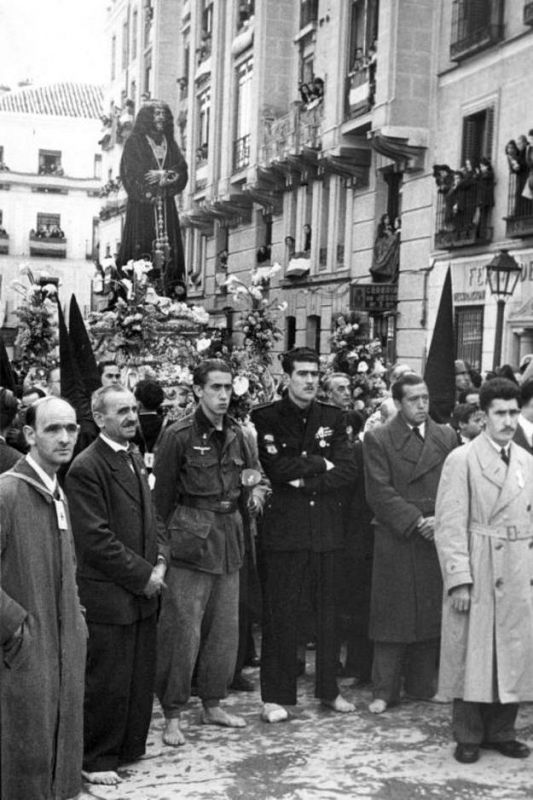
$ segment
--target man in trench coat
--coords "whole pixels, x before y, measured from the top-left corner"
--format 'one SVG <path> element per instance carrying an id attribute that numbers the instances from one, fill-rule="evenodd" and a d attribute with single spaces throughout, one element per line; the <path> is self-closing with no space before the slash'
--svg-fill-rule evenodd
<path id="1" fill-rule="evenodd" d="M 391 422 L 366 433 L 363 444 L 367 501 L 374 513 L 375 534 L 369 635 L 374 641 L 373 681 L 374 699 L 369 708 L 374 713 L 379 713 L 399 701 L 402 673 L 407 695 L 430 700 L 435 692 L 441 615 L 442 582 L 433 536 L 435 499 L 442 466 L 448 454 L 457 444 L 456 435 L 450 427 L 436 424 L 428 415 L 429 399 L 427 387 L 420 376 L 407 372 L 393 384 L 392 394 L 398 412 Z"/>
<path id="2" fill-rule="evenodd" d="M 0 796 L 5 800 L 64 800 L 75 797 L 81 789 L 84 678 L 87 631 L 76 588 L 74 548 L 65 498 L 57 483 L 56 470 L 71 459 L 78 430 L 75 411 L 68 403 L 55 397 L 40 399 L 27 409 L 24 430 L 31 451 L 0 478 L 1 575 L 0 608 L 0 643 L 3 649 L 0 664 Z"/>
<path id="3" fill-rule="evenodd" d="M 478 761 L 480 747 L 494 749 L 509 757 L 522 758 L 529 755 L 529 747 L 515 740 L 515 723 L 519 701 L 533 701 L 533 458 L 512 440 L 518 420 L 520 389 L 507 379 L 494 379 L 484 384 L 480 391 L 480 406 L 486 417 L 485 431 L 469 444 L 457 449 L 446 459 L 437 496 L 435 537 L 444 581 L 443 616 L 439 691 L 453 698 L 453 732 L 457 745 L 454 757 L 463 764 Z"/>

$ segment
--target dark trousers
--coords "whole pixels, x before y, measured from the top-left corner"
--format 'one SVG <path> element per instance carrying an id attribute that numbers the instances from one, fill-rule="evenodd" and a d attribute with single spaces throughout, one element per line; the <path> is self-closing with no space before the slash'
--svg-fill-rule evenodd
<path id="1" fill-rule="evenodd" d="M 264 551 L 263 556 L 264 592 L 263 605 L 261 667 L 261 692 L 263 702 L 271 702 L 291 706 L 297 702 L 297 679 L 298 675 L 297 650 L 303 610 L 313 607 L 316 627 L 316 672 L 315 695 L 324 700 L 333 700 L 339 693 L 336 679 L 337 657 L 337 602 L 339 566 L 339 552 L 317 553 L 309 551 L 286 552 Z"/>
<path id="2" fill-rule="evenodd" d="M 455 741 L 461 744 L 479 745 L 483 742 L 496 742 L 511 741 L 515 739 L 515 723 L 520 705 L 514 703 L 502 704 L 498 702 L 490 703 L 481 703 L 465 701 L 461 699 L 453 699 L 452 728 Z"/>
<path id="3" fill-rule="evenodd" d="M 399 703 L 402 677 L 405 681 L 405 692 L 413 698 L 430 699 L 436 692 L 439 640 L 431 640 L 422 642 L 406 643 L 374 641 L 374 656 L 372 670 L 372 679 L 374 686 L 374 698 L 383 700 L 389 705 Z"/>
<path id="4" fill-rule="evenodd" d="M 163 594 L 158 630 L 158 654 L 156 690 L 166 719 L 177 718 L 190 698 L 192 677 L 196 666 L 198 694 L 205 706 L 218 705 L 219 701 L 227 696 L 227 691 L 234 674 L 238 640 L 238 616 L 239 572 L 224 574 L 212 574 L 171 566 L 166 575 L 167 588 Z"/>
<path id="5" fill-rule="evenodd" d="M 156 652 L 156 614 L 129 625 L 119 625 L 88 623 L 89 633 L 85 688 L 84 752 L 83 769 L 90 772 L 114 770 L 122 763 L 138 760 L 144 753 L 152 713 Z"/>

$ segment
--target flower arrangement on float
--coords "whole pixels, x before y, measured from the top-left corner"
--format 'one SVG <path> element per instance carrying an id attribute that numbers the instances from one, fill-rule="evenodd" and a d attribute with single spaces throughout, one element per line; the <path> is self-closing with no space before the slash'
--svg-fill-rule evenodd
<path id="1" fill-rule="evenodd" d="M 251 270 L 249 283 L 233 275 L 226 280 L 227 291 L 240 315 L 232 341 L 228 340 L 226 324 L 211 326 L 209 315 L 203 306 L 192 305 L 159 296 L 148 278 L 153 266 L 149 260 L 130 261 L 122 270 L 129 276 L 117 280 L 114 294 L 116 298 L 112 308 L 89 314 L 88 331 L 97 358 L 114 357 L 130 383 L 143 377 L 155 378 L 162 384 L 170 401 L 178 384 L 192 386 L 192 373 L 199 361 L 211 357 L 225 358 L 231 365 L 235 376 L 231 413 L 244 417 L 252 404 L 270 400 L 274 393 L 274 382 L 269 370 L 272 350 L 283 334 L 277 323 L 278 314 L 286 309 L 286 305 L 264 297 L 271 277 L 282 268 L 278 265 Z"/>
<path id="2" fill-rule="evenodd" d="M 28 264 L 22 262 L 18 271 L 20 278 L 27 278 L 27 284 L 18 279 L 11 282 L 10 288 L 23 298 L 14 312 L 19 322 L 17 335 L 15 341 L 15 351 L 19 355 L 18 364 L 25 374 L 33 367 L 42 367 L 45 371 L 57 366 L 57 347 L 59 342 L 57 320 L 57 297 L 59 281 L 44 271 L 34 274 Z"/>

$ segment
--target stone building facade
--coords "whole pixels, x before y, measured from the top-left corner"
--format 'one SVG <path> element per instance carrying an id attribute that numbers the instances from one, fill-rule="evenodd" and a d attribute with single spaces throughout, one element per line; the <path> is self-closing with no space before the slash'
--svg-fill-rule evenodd
<path id="1" fill-rule="evenodd" d="M 496 0 L 220 0 L 114 0 L 109 17 L 110 64 L 114 64 L 108 97 L 116 106 L 104 152 L 104 175 L 117 176 L 121 137 L 144 94 L 166 100 L 175 114 L 178 140 L 190 165 L 190 180 L 179 202 L 185 242 L 190 298 L 203 302 L 215 316 L 230 322 L 236 317 L 223 283 L 232 273 L 246 280 L 250 270 L 279 262 L 283 270 L 272 280 L 268 295 L 287 301 L 283 346 L 310 344 L 327 354 L 334 315 L 352 310 L 367 320 L 372 334 L 380 337 L 388 357 L 406 360 L 422 370 L 447 266 L 452 268 L 459 354 L 485 369 L 489 367 L 496 304 L 485 290 L 484 268 L 496 251 L 506 246 L 524 265 L 524 278 L 509 308 L 504 348 L 505 360 L 516 359 L 533 344 L 528 326 L 529 272 L 527 207 L 513 207 L 504 143 L 530 127 L 523 113 L 531 48 L 531 3 Z M 487 199 L 466 234 L 454 234 L 433 176 L 433 164 L 447 164 L 455 171 L 467 157 L 476 163 L 483 156 L 490 158 L 495 177 L 493 207 Z M 105 252 L 113 253 L 120 238 L 125 197 L 115 190 L 100 229 Z"/>

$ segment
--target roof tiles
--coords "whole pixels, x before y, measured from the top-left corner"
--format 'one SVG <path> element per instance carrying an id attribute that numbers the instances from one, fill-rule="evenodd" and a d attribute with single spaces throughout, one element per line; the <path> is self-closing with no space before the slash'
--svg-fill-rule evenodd
<path id="1" fill-rule="evenodd" d="M 69 117 L 100 118 L 103 106 L 103 92 L 102 87 L 89 84 L 77 83 L 57 83 L 43 86 L 29 86 L 8 92 L 0 97 L 0 112 L 9 112 Z"/>

